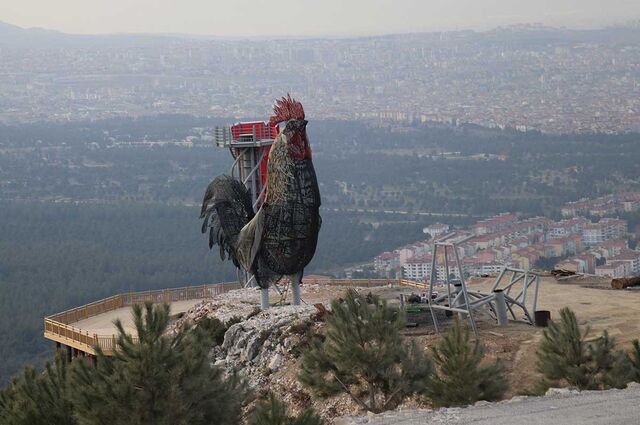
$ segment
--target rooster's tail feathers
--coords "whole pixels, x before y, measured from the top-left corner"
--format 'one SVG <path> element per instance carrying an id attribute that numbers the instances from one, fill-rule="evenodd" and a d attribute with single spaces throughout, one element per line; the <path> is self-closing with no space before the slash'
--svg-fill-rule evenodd
<path id="1" fill-rule="evenodd" d="M 203 220 L 202 233 L 209 231 L 209 248 L 216 244 L 220 246 L 220 255 L 223 260 L 227 257 L 231 259 L 236 266 L 240 266 L 237 250 L 238 236 L 243 227 L 254 217 L 250 194 L 243 184 L 229 176 L 222 175 L 216 178 L 211 182 L 205 191 L 200 216 Z"/>

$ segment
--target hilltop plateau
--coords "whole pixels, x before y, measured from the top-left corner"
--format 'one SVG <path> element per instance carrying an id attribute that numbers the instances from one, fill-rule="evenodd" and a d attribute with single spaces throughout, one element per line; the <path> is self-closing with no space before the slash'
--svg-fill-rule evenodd
<path id="1" fill-rule="evenodd" d="M 300 352 L 314 333 L 322 333 L 324 326 L 322 310 L 313 306 L 320 303 L 328 309 L 330 301 L 343 295 L 347 287 L 318 284 L 305 284 L 302 291 L 303 305 L 278 307 L 263 311 L 256 310 L 259 300 L 259 291 L 252 289 L 235 290 L 197 305 L 190 310 L 175 324 L 175 328 L 191 323 L 196 325 L 206 317 L 227 321 L 235 317 L 239 321 L 227 329 L 222 345 L 211 348 L 211 361 L 229 371 L 237 371 L 258 394 L 273 391 L 296 412 L 311 405 L 326 418 L 363 415 L 357 405 L 344 395 L 326 400 L 316 400 L 296 379 L 300 369 Z M 638 320 L 640 291 L 628 290 L 612 290 L 602 283 L 585 283 L 575 284 L 559 283 L 549 276 L 541 279 L 539 298 L 539 308 L 551 310 L 552 318 L 557 317 L 560 309 L 567 306 L 574 310 L 582 325 L 588 326 L 593 336 L 605 329 L 614 337 L 621 347 L 628 348 L 632 340 L 640 331 Z M 489 359 L 501 358 L 506 368 L 510 387 L 506 397 L 513 397 L 530 388 L 541 377 L 536 371 L 536 351 L 542 337 L 542 329 L 520 322 L 510 322 L 507 327 L 499 327 L 485 314 L 478 318 L 480 338 L 485 347 Z M 407 328 L 404 333 L 405 338 L 415 340 L 422 349 L 428 350 L 436 344 L 440 337 L 427 322 L 414 328 Z M 400 293 L 411 294 L 412 288 L 390 287 L 355 288 L 364 295 L 370 292 L 397 304 Z M 486 291 L 490 288 L 493 278 L 471 279 L 469 289 Z M 424 409 L 432 406 L 412 398 L 402 405 L 401 409 Z M 277 302 L 281 296 L 272 290 L 272 302 Z"/>

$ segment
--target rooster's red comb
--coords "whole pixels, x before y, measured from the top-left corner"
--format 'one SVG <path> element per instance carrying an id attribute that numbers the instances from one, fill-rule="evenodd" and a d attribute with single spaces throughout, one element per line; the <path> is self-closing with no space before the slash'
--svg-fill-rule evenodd
<path id="1" fill-rule="evenodd" d="M 292 119 L 301 120 L 305 118 L 304 110 L 302 104 L 291 97 L 289 93 L 287 96 L 280 99 L 276 100 L 273 108 L 274 114 L 270 119 L 270 124 L 274 124 Z"/>

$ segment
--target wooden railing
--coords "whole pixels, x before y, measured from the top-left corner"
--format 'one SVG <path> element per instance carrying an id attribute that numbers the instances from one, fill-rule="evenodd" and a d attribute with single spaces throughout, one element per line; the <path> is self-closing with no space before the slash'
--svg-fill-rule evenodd
<path id="1" fill-rule="evenodd" d="M 106 354 L 111 354 L 115 348 L 116 340 L 114 335 L 90 335 L 87 331 L 71 325 L 85 319 L 117 309 L 147 302 L 160 303 L 168 303 L 180 301 L 211 298 L 234 289 L 239 289 L 243 286 L 237 282 L 231 282 L 160 290 L 126 293 L 113 296 L 49 316 L 44 318 L 44 337 L 72 347 L 89 354 L 95 354 L 95 347 L 99 347 Z M 307 283 L 338 286 L 362 287 L 366 288 L 386 286 L 399 286 L 426 289 L 425 284 L 404 279 L 312 279 Z"/>
<path id="2" fill-rule="evenodd" d="M 326 284 L 334 286 L 340 286 L 363 287 L 367 288 L 371 287 L 392 286 L 398 286 L 415 288 L 420 289 L 428 289 L 425 283 L 413 281 L 406 279 L 329 279 L 325 281 L 320 280 L 314 281 L 312 280 L 310 283 Z"/>
<path id="3" fill-rule="evenodd" d="M 321 283 L 333 286 L 366 287 L 364 288 L 383 286 L 393 286 L 397 285 L 399 281 L 396 279 L 332 279 Z"/>
<path id="4" fill-rule="evenodd" d="M 99 347 L 107 354 L 113 351 L 115 347 L 115 340 L 114 335 L 91 335 L 86 331 L 70 324 L 121 308 L 147 302 L 166 303 L 189 300 L 212 298 L 229 290 L 238 289 L 242 287 L 238 282 L 224 283 L 149 291 L 127 293 L 117 295 L 59 313 L 44 318 L 44 337 L 59 342 L 90 354 L 95 354 L 95 347 Z"/>
<path id="5" fill-rule="evenodd" d="M 57 322 L 48 318 L 45 318 L 44 325 L 44 337 L 81 349 L 75 345 L 80 345 L 87 348 L 86 352 L 93 354 L 94 348 L 97 344 L 97 340 L 96 335 L 89 335 L 88 331 L 83 332 L 81 329 L 68 325 Z"/>
<path id="6" fill-rule="evenodd" d="M 419 289 L 428 290 L 428 284 L 423 282 L 419 282 L 406 279 L 400 279 L 398 283 L 399 286 L 409 287 Z"/>

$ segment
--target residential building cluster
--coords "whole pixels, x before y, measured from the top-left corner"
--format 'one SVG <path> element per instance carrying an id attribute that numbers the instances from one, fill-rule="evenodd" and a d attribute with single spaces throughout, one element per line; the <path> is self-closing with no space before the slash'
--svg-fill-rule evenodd
<path id="1" fill-rule="evenodd" d="M 556 268 L 587 274 L 594 274 L 598 276 L 617 278 L 640 275 L 640 251 L 629 249 L 627 241 L 623 239 L 616 239 L 603 242 L 585 252 L 567 259 L 557 264 Z"/>
<path id="2" fill-rule="evenodd" d="M 602 217 L 616 214 L 622 212 L 632 212 L 640 209 L 640 192 L 624 192 L 600 197 L 593 199 L 586 198 L 564 204 L 561 210 L 562 217 L 572 217 L 589 215 Z"/>
<path id="3" fill-rule="evenodd" d="M 475 276 L 496 273 L 508 266 L 529 270 L 538 268 L 546 262 L 560 261 L 555 267 L 583 273 L 614 277 L 620 277 L 640 274 L 640 252 L 629 248 L 627 240 L 627 221 L 617 218 L 606 217 L 594 222 L 584 217 L 573 217 L 555 221 L 542 217 L 523 219 L 512 213 L 503 213 L 478 222 L 466 229 L 449 229 L 447 225 L 435 224 L 424 229 L 432 238 L 407 245 L 379 255 L 374 259 L 374 269 L 378 274 L 386 276 L 399 276 L 420 281 L 428 281 L 431 277 L 433 264 L 437 266 L 436 275 L 438 280 L 444 279 L 446 275 L 459 275 L 455 260 L 459 259 L 465 276 Z M 434 240 L 455 242 L 457 253 L 448 252 L 449 270 L 445 270 L 442 253 L 434 261 L 432 250 Z M 626 194 L 624 199 L 631 199 L 633 194 Z"/>

